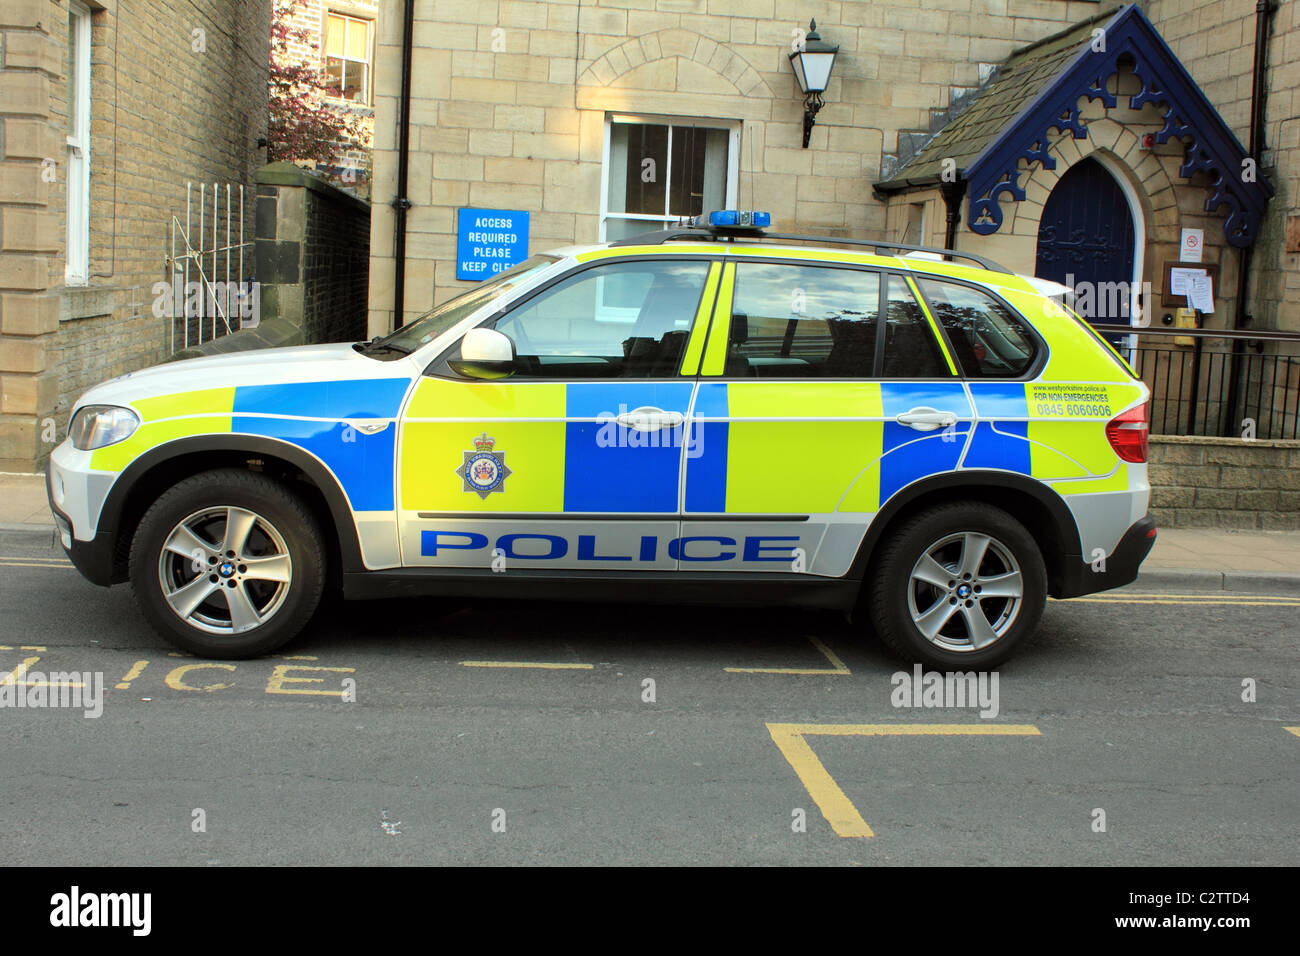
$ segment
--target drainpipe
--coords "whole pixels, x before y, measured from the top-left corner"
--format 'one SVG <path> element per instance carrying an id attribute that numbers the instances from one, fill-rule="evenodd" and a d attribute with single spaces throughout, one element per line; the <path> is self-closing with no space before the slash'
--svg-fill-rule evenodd
<path id="1" fill-rule="evenodd" d="M 1258 176 L 1261 154 L 1264 147 L 1264 130 L 1266 101 L 1267 49 L 1271 28 L 1271 18 L 1277 7 L 1273 0 L 1257 0 L 1248 152 L 1255 161 Z M 1252 319 L 1247 310 L 1247 298 L 1249 274 L 1252 256 L 1250 245 L 1239 249 L 1239 261 L 1236 302 L 1232 328 L 1241 329 L 1251 325 Z M 1240 357 L 1244 354 L 1245 342 L 1234 339 L 1232 368 L 1226 405 L 1229 414 L 1235 414 L 1240 390 Z M 1230 437 L 1239 433 L 1236 423 L 1224 422 L 1224 436 Z"/>
<path id="2" fill-rule="evenodd" d="M 393 322 L 394 328 L 400 328 L 404 323 L 404 289 L 407 210 L 413 205 L 407 196 L 410 136 L 410 117 L 414 0 L 405 0 L 402 39 L 401 85 L 398 121 L 398 165 L 396 194 L 391 204 L 395 211 L 394 230 L 394 305 Z"/>
<path id="3" fill-rule="evenodd" d="M 945 240 L 944 249 L 949 250 L 955 250 L 956 239 L 960 222 L 960 212 L 962 199 L 966 190 L 967 182 L 962 180 L 951 182 L 945 181 L 940 184 L 940 191 L 947 209 Z"/>

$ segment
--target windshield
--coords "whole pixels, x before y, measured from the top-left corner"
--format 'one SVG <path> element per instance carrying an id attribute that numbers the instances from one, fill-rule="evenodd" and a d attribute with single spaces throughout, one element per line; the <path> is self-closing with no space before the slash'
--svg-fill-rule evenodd
<path id="1" fill-rule="evenodd" d="M 553 256 L 536 255 L 467 291 L 444 302 L 396 331 L 365 346 L 365 351 L 371 351 L 408 354 L 423 346 L 480 308 L 502 297 L 531 279 L 558 260 Z"/>

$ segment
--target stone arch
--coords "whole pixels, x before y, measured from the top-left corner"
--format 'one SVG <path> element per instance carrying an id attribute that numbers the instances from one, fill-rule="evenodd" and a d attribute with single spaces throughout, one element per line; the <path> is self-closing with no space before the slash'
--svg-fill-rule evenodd
<path id="1" fill-rule="evenodd" d="M 588 65 L 577 79 L 580 101 L 585 98 L 592 107 L 610 104 L 595 101 L 608 99 L 594 93 L 606 89 L 630 89 L 662 93 L 672 79 L 671 90 L 678 91 L 679 71 L 689 77 L 688 89 L 680 89 L 682 93 L 732 97 L 762 104 L 763 115 L 774 96 L 764 79 L 745 58 L 712 39 L 682 28 L 667 28 L 641 37 L 631 38 L 607 51 Z M 665 76 L 666 71 L 673 71 L 671 79 Z"/>

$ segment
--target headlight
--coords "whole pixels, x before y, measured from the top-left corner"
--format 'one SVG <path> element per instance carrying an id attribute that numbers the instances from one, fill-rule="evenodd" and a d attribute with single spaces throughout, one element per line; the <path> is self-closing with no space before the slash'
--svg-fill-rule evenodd
<path id="1" fill-rule="evenodd" d="M 104 405 L 83 406 L 75 413 L 69 426 L 68 435 L 74 447 L 80 450 L 91 450 L 111 445 L 124 440 L 134 433 L 140 423 L 139 417 L 130 409 L 121 407 Z"/>

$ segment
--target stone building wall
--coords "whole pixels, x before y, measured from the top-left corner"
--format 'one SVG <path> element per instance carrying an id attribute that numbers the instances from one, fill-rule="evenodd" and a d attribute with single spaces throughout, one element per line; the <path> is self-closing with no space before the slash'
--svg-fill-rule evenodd
<path id="1" fill-rule="evenodd" d="M 0 460 L 0 471 L 28 471 L 40 466 L 65 429 L 72 403 L 82 391 L 102 380 L 162 360 L 170 350 L 167 318 L 155 315 L 153 285 L 167 278 L 171 215 L 184 217 L 187 182 L 251 184 L 253 171 L 266 161 L 257 141 L 265 136 L 271 0 L 199 0 L 181 5 L 163 0 L 100 0 L 91 7 L 89 277 L 84 288 L 65 285 L 68 4 L 57 0 L 6 0 L 0 7 L 3 65 L 0 69 Z M 250 188 L 245 214 L 245 232 L 251 240 L 254 210 Z"/>
<path id="2" fill-rule="evenodd" d="M 596 0 L 558 2 L 429 0 L 416 6 L 414 46 L 405 313 L 408 320 L 465 286 L 455 279 L 456 209 L 465 206 L 530 210 L 532 251 L 596 240 L 606 113 L 628 112 L 741 121 L 737 202 L 770 210 L 780 228 L 852 236 L 881 235 L 886 207 L 871 195 L 885 153 L 895 153 L 900 132 L 929 129 L 932 112 L 947 109 L 951 97 L 978 85 L 981 71 L 1016 49 L 1095 13 L 1097 4 L 1064 0 L 896 0 L 887 4 L 839 0 Z M 393 327 L 393 211 L 387 204 L 395 197 L 401 19 L 387 16 L 380 24 L 377 72 L 370 308 L 371 334 Z M 808 149 L 801 149 L 803 105 L 788 59 L 792 43 L 813 17 L 824 40 L 841 50 Z"/>

